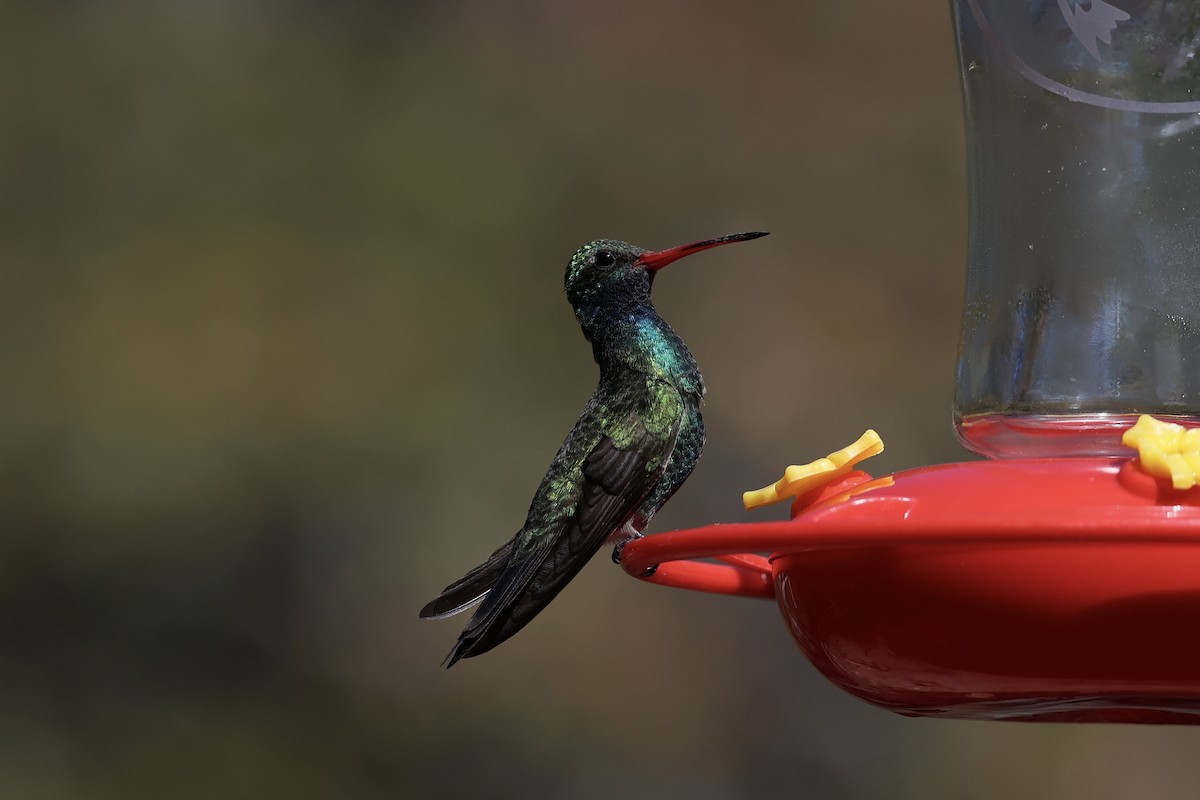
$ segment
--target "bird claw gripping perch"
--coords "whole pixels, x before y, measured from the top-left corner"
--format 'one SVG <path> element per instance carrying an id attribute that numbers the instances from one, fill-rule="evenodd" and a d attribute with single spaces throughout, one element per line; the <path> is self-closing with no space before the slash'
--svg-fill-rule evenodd
<path id="1" fill-rule="evenodd" d="M 789 466 L 781 479 L 766 487 L 743 493 L 743 503 L 746 509 L 750 510 L 804 495 L 849 475 L 858 463 L 883 451 L 884 447 L 882 440 L 874 430 L 868 429 L 861 437 L 849 446 L 807 464 Z"/>
<path id="2" fill-rule="evenodd" d="M 631 535 L 617 543 L 614 547 L 612 554 L 612 559 L 613 563 L 619 566 L 621 565 L 621 556 L 627 545 L 634 541 L 644 538 L 644 534 L 635 530 Z M 657 565 L 652 565 L 643 570 L 642 577 L 650 577 L 657 571 Z"/>
<path id="3" fill-rule="evenodd" d="M 1124 445 L 1138 450 L 1138 463 L 1143 471 L 1157 478 L 1168 479 L 1175 490 L 1188 490 L 1200 484 L 1200 428 L 1188 429 L 1181 425 L 1164 422 L 1143 414 L 1134 426 L 1124 432 L 1122 439 Z"/>

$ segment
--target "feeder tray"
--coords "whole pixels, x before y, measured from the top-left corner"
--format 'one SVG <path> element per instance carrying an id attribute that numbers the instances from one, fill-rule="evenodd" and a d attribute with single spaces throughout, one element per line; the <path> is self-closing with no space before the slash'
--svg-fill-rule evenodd
<path id="1" fill-rule="evenodd" d="M 998 720 L 1175 723 L 1200 724 L 1200 649 L 1192 638 L 1200 615 L 1200 490 L 1181 491 L 1144 471 L 1133 458 L 1064 458 L 969 462 L 919 468 L 876 480 L 857 470 L 795 501 L 791 520 L 745 524 L 722 524 L 646 537 L 628 544 L 621 558 L 626 572 L 649 582 L 695 590 L 775 599 L 796 642 L 819 671 L 850 694 L 903 715 Z"/>

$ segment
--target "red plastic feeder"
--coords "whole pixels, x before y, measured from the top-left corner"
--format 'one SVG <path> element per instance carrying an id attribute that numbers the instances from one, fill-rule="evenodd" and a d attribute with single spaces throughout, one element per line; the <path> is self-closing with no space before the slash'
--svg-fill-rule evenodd
<path id="1" fill-rule="evenodd" d="M 1200 493 L 1179 491 L 1139 470 L 1131 459 L 1073 458 L 973 462 L 924 467 L 874 481 L 861 472 L 796 503 L 791 521 L 725 524 L 655 535 L 630 543 L 621 560 L 628 573 L 654 583 L 712 592 L 776 598 L 792 636 L 819 671 L 843 689 L 867 701 L 906 715 L 999 720 L 1200 723 L 1200 650 L 1192 636 L 1200 617 Z M 708 556 L 723 563 L 694 561 Z"/>

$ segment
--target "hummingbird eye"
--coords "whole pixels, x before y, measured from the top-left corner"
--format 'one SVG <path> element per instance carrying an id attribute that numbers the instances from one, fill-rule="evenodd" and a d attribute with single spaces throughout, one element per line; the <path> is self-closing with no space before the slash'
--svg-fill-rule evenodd
<path id="1" fill-rule="evenodd" d="M 615 257 L 613 253 L 607 250 L 600 250 L 595 254 L 594 259 L 597 266 L 604 267 L 612 266 L 615 262 Z"/>

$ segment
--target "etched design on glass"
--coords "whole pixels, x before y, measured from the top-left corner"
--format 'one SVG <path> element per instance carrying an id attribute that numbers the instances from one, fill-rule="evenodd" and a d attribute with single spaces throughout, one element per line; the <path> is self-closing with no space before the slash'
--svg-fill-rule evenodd
<path id="1" fill-rule="evenodd" d="M 1200 46 L 1200 18 L 1194 0 L 1164 5 L 1156 14 L 1137 18 L 1102 0 L 1093 0 L 1086 11 L 1079 2 L 1070 7 L 1069 0 L 1057 0 L 1061 15 L 1046 14 L 1048 0 L 1035 0 L 1025 10 L 1011 0 L 954 0 L 966 3 L 980 32 L 1007 66 L 1031 83 L 1069 100 L 1125 112 L 1160 114 L 1200 114 L 1200 101 L 1193 99 L 1200 67 L 1196 54 Z M 1078 41 L 1083 59 L 1071 58 L 1059 35 Z M 1123 23 L 1122 34 L 1115 44 L 1111 33 Z M 1102 58 L 1097 41 L 1111 46 Z"/>
<path id="2" fill-rule="evenodd" d="M 1058 6 L 1075 37 L 1094 58 L 1101 61 L 1097 40 L 1110 45 L 1112 32 L 1119 23 L 1130 19 L 1130 14 L 1101 0 L 1092 0 L 1088 8 L 1084 9 L 1082 2 L 1077 1 L 1073 6 L 1066 0 L 1058 0 Z"/>

